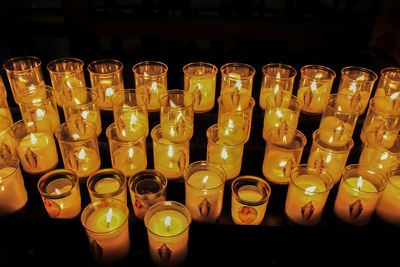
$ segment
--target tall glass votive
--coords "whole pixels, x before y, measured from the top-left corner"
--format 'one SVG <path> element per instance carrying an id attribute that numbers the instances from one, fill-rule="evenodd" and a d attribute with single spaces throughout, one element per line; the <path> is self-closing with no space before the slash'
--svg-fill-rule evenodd
<path id="1" fill-rule="evenodd" d="M 24 180 L 21 172 L 18 158 L 14 157 L 0 157 L 0 204 L 0 217 L 7 216 L 17 213 L 22 210 L 25 206 L 28 200 L 28 195 L 24 184 Z"/>
<path id="2" fill-rule="evenodd" d="M 190 148 L 190 132 L 189 128 L 185 128 L 183 135 L 178 137 L 169 135 L 165 135 L 161 128 L 160 123 L 152 129 L 151 134 L 153 145 L 154 168 L 162 173 L 169 179 L 178 179 L 183 177 L 185 167 L 189 164 Z"/>
<path id="3" fill-rule="evenodd" d="M 62 92 L 66 90 L 73 90 L 71 89 L 76 88 L 86 87 L 85 77 L 83 68 L 84 64 L 82 60 L 75 58 L 63 58 L 54 60 L 47 64 L 47 69 L 50 75 L 51 82 L 55 92 L 56 101 L 59 106 L 62 107 L 62 103 L 60 97 Z"/>
<path id="4" fill-rule="evenodd" d="M 112 123 L 108 126 L 106 133 L 108 140 L 111 158 L 112 167 L 121 171 L 127 176 L 131 176 L 140 171 L 146 169 L 147 165 L 146 140 L 146 126 L 139 122 L 135 124 Z"/>
<path id="5" fill-rule="evenodd" d="M 221 90 L 220 95 L 228 93 L 244 91 L 248 92 L 251 96 L 252 91 L 253 83 L 254 76 L 256 71 L 253 67 L 247 64 L 242 63 L 238 63 L 228 63 L 222 66 L 220 70 L 221 72 Z"/>
<path id="6" fill-rule="evenodd" d="M 123 65 L 121 61 L 110 59 L 101 59 L 93 62 L 89 64 L 87 68 L 90 74 L 91 87 L 93 91 L 97 92 L 98 99 L 98 103 L 101 110 L 113 110 L 113 102 L 117 99 L 122 98 L 124 90 L 123 71 Z"/>
<path id="7" fill-rule="evenodd" d="M 282 98 L 285 96 L 290 96 L 292 93 L 294 82 L 297 72 L 294 68 L 288 65 L 279 63 L 272 63 L 266 65 L 262 67 L 263 76 L 260 93 L 259 104 L 262 109 L 265 110 L 266 106 L 265 102 L 268 96 L 273 95 L 277 98 Z"/>
<path id="8" fill-rule="evenodd" d="M 81 208 L 81 197 L 78 178 L 75 172 L 67 169 L 58 169 L 45 173 L 39 180 L 37 186 L 47 212 L 51 218 L 67 219 L 74 218 L 80 214 Z"/>
<path id="9" fill-rule="evenodd" d="M 14 138 L 12 138 L 11 132 L 12 122 L 6 117 L 0 115 L 0 156 L 6 157 L 13 156 L 17 156 L 16 153 L 16 146 L 17 146 L 16 142 Z"/>
<path id="10" fill-rule="evenodd" d="M 300 102 L 297 97 L 293 95 L 280 97 L 277 97 L 277 95 L 269 95 L 265 101 L 265 110 L 263 126 L 263 138 L 267 140 L 267 133 L 272 130 L 287 131 L 289 128 L 296 129 L 299 121 L 301 106 Z"/>
<path id="11" fill-rule="evenodd" d="M 341 94 L 351 95 L 355 97 L 353 101 L 357 102 L 361 102 L 362 106 L 360 113 L 360 115 L 364 113 L 368 104 L 369 99 L 375 83 L 378 77 L 377 74 L 370 70 L 365 68 L 354 66 L 349 66 L 341 69 L 341 77 L 340 84 L 338 89 L 338 93 Z"/>
<path id="12" fill-rule="evenodd" d="M 193 94 L 195 98 L 194 105 L 194 113 L 203 113 L 211 110 L 214 106 L 216 90 L 216 76 L 218 71 L 217 67 L 209 63 L 199 62 L 194 62 L 188 64 L 183 67 L 184 77 L 184 90 L 189 92 Z"/>
<path id="13" fill-rule="evenodd" d="M 41 68 L 42 63 L 40 59 L 36 57 L 32 56 L 23 56 L 21 57 L 11 58 L 4 63 L 3 67 L 6 71 L 9 82 L 13 95 L 15 102 L 19 104 L 22 92 L 28 89 L 32 89 L 41 85 L 45 85 Z"/>
<path id="14" fill-rule="evenodd" d="M 324 207 L 330 191 L 334 184 L 333 179 L 327 171 L 323 169 L 315 169 L 311 168 L 306 164 L 300 164 L 290 172 L 290 180 L 285 203 L 285 213 L 289 220 L 294 223 L 305 226 L 309 226 L 317 224 L 321 219 Z"/>
<path id="15" fill-rule="evenodd" d="M 161 62 L 155 61 L 146 61 L 135 64 L 132 69 L 134 73 L 135 81 L 135 87 L 137 91 L 142 93 L 146 95 L 148 103 L 147 107 L 149 112 L 158 111 L 160 108 L 159 99 L 160 95 L 166 93 L 167 89 L 167 73 L 168 69 L 167 65 Z"/>
<path id="16" fill-rule="evenodd" d="M 163 201 L 155 204 L 149 209 L 144 218 L 144 223 L 147 229 L 150 256 L 153 262 L 159 266 L 177 266 L 183 263 L 187 257 L 188 249 L 189 228 L 192 218 L 189 210 L 181 203 L 173 201 Z"/>
<path id="17" fill-rule="evenodd" d="M 120 261 L 127 256 L 130 250 L 129 219 L 129 210 L 126 204 L 114 198 L 106 198 L 93 202 L 86 206 L 81 215 L 81 222 L 86 231 L 90 249 L 95 260 L 101 264 L 111 264 Z"/>
<path id="18" fill-rule="evenodd" d="M 231 203 L 231 215 L 235 224 L 246 225 L 259 225 L 263 221 L 268 203 L 271 192 L 271 189 L 269 185 L 264 179 L 253 176 L 240 176 L 233 181 L 231 185 L 232 198 Z"/>
<path id="19" fill-rule="evenodd" d="M 334 212 L 337 218 L 346 223 L 357 226 L 362 226 L 367 224 L 375 210 L 377 203 L 386 184 L 386 182 L 383 175 L 382 175 L 374 169 L 364 165 L 354 164 L 345 167 L 334 204 Z"/>
<path id="20" fill-rule="evenodd" d="M 2 116 L 7 117 L 13 124 L 13 119 L 12 115 L 10 111 L 9 105 L 7 99 L 7 92 L 2 79 L 0 76 L 0 116 Z"/>
<path id="21" fill-rule="evenodd" d="M 127 180 L 124 174 L 120 171 L 116 169 L 109 168 L 96 171 L 93 175 L 89 176 L 86 182 L 90 197 L 91 201 L 94 202 L 97 200 L 107 198 L 112 198 L 117 199 L 121 201 L 125 204 L 127 204 Z"/>
<path id="22" fill-rule="evenodd" d="M 196 161 L 187 166 L 184 173 L 185 183 L 185 205 L 189 210 L 194 221 L 206 223 L 212 223 L 216 221 L 220 215 L 222 209 L 225 178 L 225 170 L 220 166 L 212 162 L 204 161 Z"/>
<path id="23" fill-rule="evenodd" d="M 11 134 L 17 143 L 16 151 L 21 164 L 25 172 L 32 174 L 39 174 L 52 169 L 56 167 L 58 163 L 58 154 L 55 142 L 51 128 L 51 124 L 50 121 L 43 119 L 44 120 L 29 121 L 21 120 L 14 123 L 11 129 Z"/>
<path id="24" fill-rule="evenodd" d="M 388 67 L 381 70 L 380 73 L 381 74 L 379 80 L 376 91 L 375 92 L 374 97 L 381 96 L 389 96 L 389 97 L 396 93 L 400 92 L 400 68 L 398 67 Z"/>
<path id="25" fill-rule="evenodd" d="M 58 141 L 62 156 L 65 169 L 66 168 L 75 171 L 80 178 L 89 176 L 96 172 L 100 167 L 101 163 L 96 132 L 96 128 L 93 122 L 84 120 L 70 120 L 60 125 L 55 134 Z"/>
<path id="26" fill-rule="evenodd" d="M 146 213 L 151 206 L 159 202 L 166 200 L 166 191 L 168 180 L 161 172 L 154 170 L 147 169 L 142 171 L 138 172 L 129 178 L 128 182 L 128 186 L 130 193 L 133 209 L 135 214 L 137 218 L 143 220 Z"/>
<path id="27" fill-rule="evenodd" d="M 336 76 L 336 73 L 328 67 L 317 65 L 306 65 L 301 68 L 301 75 L 297 97 L 299 98 L 302 108 L 302 112 L 309 114 L 321 114 L 325 106 L 325 100 L 330 94 L 333 82 Z"/>

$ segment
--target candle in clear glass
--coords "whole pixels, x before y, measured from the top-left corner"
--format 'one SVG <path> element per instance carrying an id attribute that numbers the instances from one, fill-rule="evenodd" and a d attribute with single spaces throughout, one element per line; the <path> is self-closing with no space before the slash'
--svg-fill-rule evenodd
<path id="1" fill-rule="evenodd" d="M 239 176 L 231 183 L 231 190 L 232 194 L 231 201 L 231 215 L 235 224 L 246 225 L 259 225 L 262 221 L 264 217 L 271 191 L 269 184 L 264 179 L 254 176 Z"/>
<path id="2" fill-rule="evenodd" d="M 88 239 L 91 252 L 96 261 L 102 264 L 111 264 L 119 261 L 126 257 L 129 252 L 130 248 L 129 221 L 129 209 L 124 203 L 119 200 L 111 198 L 106 198 L 90 203 L 83 211 L 81 215 L 81 222 L 86 231 L 86 234 Z"/>
<path id="3" fill-rule="evenodd" d="M 55 134 L 58 141 L 65 168 L 75 171 L 80 178 L 89 176 L 96 172 L 100 167 L 101 163 L 96 132 L 96 128 L 93 122 L 84 120 L 70 120 L 60 125 Z"/>
<path id="4" fill-rule="evenodd" d="M 192 137 L 193 133 L 194 123 L 194 104 L 195 98 L 193 94 L 189 92 L 182 90 L 175 89 L 173 90 L 169 90 L 164 94 L 160 95 L 160 123 L 161 129 L 164 133 L 164 135 L 167 135 L 173 126 L 174 130 L 178 135 L 182 133 L 186 127 L 190 129 L 190 136 Z"/>
<path id="5" fill-rule="evenodd" d="M 214 106 L 216 90 L 216 76 L 218 71 L 217 67 L 209 63 L 199 62 L 194 62 L 188 64 L 183 67 L 184 77 L 184 90 L 189 92 L 193 94 L 195 98 L 194 105 L 194 113 L 203 113 L 211 110 Z"/>
<path id="6" fill-rule="evenodd" d="M 24 180 L 19 165 L 20 161 L 15 157 L 0 157 L 0 217 L 7 216 L 14 214 L 22 210 L 25 206 L 28 200 L 27 192 L 24 184 Z"/>
<path id="7" fill-rule="evenodd" d="M 160 123 L 152 129 L 151 134 L 153 145 L 154 168 L 162 173 L 169 179 L 177 179 L 182 178 L 185 167 L 189 164 L 189 160 L 190 152 L 189 154 L 190 144 L 190 132 L 189 128 L 185 128 L 184 131 L 178 134 L 174 132 L 174 128 L 172 126 L 169 131 L 165 132 L 161 130 Z"/>
<path id="8" fill-rule="evenodd" d="M 127 191 L 126 187 L 127 183 L 127 179 L 123 173 L 116 169 L 108 168 L 99 170 L 92 175 L 88 177 L 86 183 L 90 196 L 91 202 L 95 202 L 97 200 L 107 198 L 112 198 L 117 199 L 121 201 L 125 204 L 127 204 Z"/>
<path id="9" fill-rule="evenodd" d="M 146 126 L 139 122 L 134 123 L 136 124 L 111 123 L 107 128 L 106 133 L 108 140 L 111 158 L 112 167 L 121 171 L 127 176 L 131 176 L 140 171 L 146 169 L 147 165 L 146 142 Z"/>
<path id="10" fill-rule="evenodd" d="M 288 184 L 291 170 L 297 166 L 300 162 L 304 148 L 307 142 L 307 140 L 304 134 L 298 130 L 294 129 L 282 130 L 272 130 L 268 132 L 266 140 L 266 146 L 262 169 L 264 177 L 272 183 L 281 184 Z"/>
<path id="11" fill-rule="evenodd" d="M 7 92 L 2 79 L 0 76 L 0 116 L 2 116 L 7 117 L 13 124 L 13 118 L 11 113 L 10 110 L 7 99 Z"/>
<path id="12" fill-rule="evenodd" d="M 147 169 L 142 171 L 138 172 L 129 178 L 128 182 L 128 186 L 130 193 L 133 209 L 135 214 L 137 218 L 143 220 L 146 213 L 151 206 L 159 202 L 166 200 L 166 189 L 168 182 L 168 180 L 161 172 L 154 170 Z"/>
<path id="13" fill-rule="evenodd" d="M 89 64 L 87 68 L 89 72 L 90 76 L 91 86 L 92 90 L 97 93 L 98 99 L 98 104 L 101 110 L 113 110 L 113 102 L 123 97 L 124 90 L 123 73 L 123 65 L 121 61 L 110 59 L 101 59 L 93 62 Z"/>
<path id="14" fill-rule="evenodd" d="M 204 161 L 196 161 L 187 166 L 184 173 L 185 183 L 185 205 L 189 210 L 194 221 L 208 223 L 212 223 L 216 221 L 220 215 L 222 209 L 225 177 L 225 171 L 221 166 L 212 162 Z"/>
<path id="15" fill-rule="evenodd" d="M 302 112 L 308 114 L 321 114 L 323 111 L 326 102 L 325 101 L 326 97 L 330 94 L 333 82 L 336 76 L 335 72 L 329 68 L 323 66 L 317 65 L 308 65 L 301 68 L 301 75 L 297 97 L 298 97 L 302 107 Z"/>
<path id="16" fill-rule="evenodd" d="M 276 130 L 285 131 L 290 128 L 296 129 L 299 121 L 301 107 L 300 102 L 297 97 L 293 95 L 288 96 L 270 95 L 265 99 L 265 110 L 263 128 L 263 138 L 267 140 L 267 133 L 272 130 Z"/>
<path id="17" fill-rule="evenodd" d="M 382 69 L 380 73 L 381 75 L 375 92 L 374 97 L 379 96 L 389 96 L 389 97 L 396 93 L 400 92 L 400 68 L 398 67 L 388 67 L 383 69 Z"/>
<path id="18" fill-rule="evenodd" d="M 386 182 L 383 175 L 368 166 L 356 164 L 352 164 L 345 167 L 342 178 L 340 182 L 336 198 L 334 204 L 334 212 L 337 218 L 346 223 L 357 226 L 361 226 L 368 223 L 376 207 L 376 205 L 385 187 Z"/>
<path id="19" fill-rule="evenodd" d="M 25 56 L 21 57 L 18 57 L 7 60 L 3 65 L 3 67 L 6 71 L 9 82 L 13 95 L 15 102 L 19 104 L 22 92 L 28 89 L 34 88 L 38 86 L 45 85 L 41 68 L 42 63 L 40 59 L 36 57 L 30 56 Z"/>
<path id="20" fill-rule="evenodd" d="M 247 64 L 241 63 L 227 63 L 221 67 L 220 72 L 221 70 L 221 88 L 220 95 L 239 91 L 242 92 L 246 91 L 251 95 L 252 91 L 253 81 L 256 70 L 251 66 Z"/>
<path id="21" fill-rule="evenodd" d="M 25 172 L 32 174 L 38 174 L 49 170 L 55 168 L 58 163 L 58 154 L 55 142 L 51 128 L 51 124 L 49 120 L 41 119 L 43 120 L 29 121 L 21 120 L 13 124 L 11 130 L 11 134 L 16 141 L 17 145 L 16 150 L 18 157 Z"/>
<path id="22" fill-rule="evenodd" d="M 181 264 L 185 261 L 188 251 L 189 228 L 191 221 L 191 215 L 189 210 L 182 204 L 174 201 L 163 201 L 157 203 L 150 207 L 144 218 L 144 223 L 147 229 L 150 256 L 153 262 L 159 266 L 177 266 Z"/>
<path id="23" fill-rule="evenodd" d="M 14 138 L 12 138 L 11 133 L 12 122 L 6 117 L 4 117 L 0 115 L 0 155 L 4 157 L 14 156 L 18 156 L 16 154 L 16 146 L 17 146 L 16 142 Z"/>
<path id="24" fill-rule="evenodd" d="M 290 96 L 292 93 L 294 82 L 297 72 L 294 68 L 288 65 L 279 63 L 273 63 L 265 65 L 262 69 L 263 75 L 260 93 L 259 104 L 264 111 L 266 107 L 266 100 L 268 96 L 272 95 L 276 95 L 277 97 Z"/>
<path id="25" fill-rule="evenodd" d="M 369 101 L 371 93 L 373 89 L 375 82 L 378 78 L 377 74 L 370 70 L 365 68 L 353 66 L 349 66 L 341 69 L 341 77 L 340 84 L 338 89 L 338 93 L 341 94 L 351 95 L 355 97 L 353 101 L 361 102 L 362 106 L 360 113 L 360 115 L 364 113 Z"/>
<path id="26" fill-rule="evenodd" d="M 290 180 L 285 203 L 285 213 L 289 220 L 296 224 L 307 226 L 314 225 L 320 221 L 326 201 L 330 191 L 334 184 L 333 180 L 329 173 L 322 169 L 315 169 L 311 168 L 306 164 L 300 164 L 290 172 Z"/>
<path id="27" fill-rule="evenodd" d="M 331 175 L 333 180 L 335 184 L 339 182 L 346 164 L 350 151 L 353 147 L 354 143 L 351 137 L 346 133 L 341 133 L 339 138 L 335 134 L 335 129 L 329 128 L 321 128 L 314 131 L 312 137 L 313 141 L 308 160 L 308 164 L 310 168 L 316 169 L 324 169 Z"/>
<path id="28" fill-rule="evenodd" d="M 37 186 L 47 212 L 50 217 L 62 219 L 71 218 L 78 216 L 81 210 L 81 198 L 78 178 L 75 172 L 65 169 L 58 169 L 45 173 L 39 180 Z"/>
<path id="29" fill-rule="evenodd" d="M 246 143 L 249 139 L 251 130 L 251 125 L 252 119 L 253 109 L 255 105 L 255 99 L 246 91 L 242 92 L 236 91 L 231 93 L 227 93 L 219 96 L 218 101 L 219 106 L 218 115 L 218 125 L 219 129 L 223 132 L 226 137 L 232 139 L 233 144 L 239 142 L 237 141 L 242 141 L 244 134 Z"/>
<path id="30" fill-rule="evenodd" d="M 124 92 L 124 98 L 122 98 L 120 102 L 114 103 L 114 107 L 113 111 L 114 121 L 118 123 L 129 124 L 133 125 L 139 122 L 146 126 L 146 137 L 148 136 L 149 130 L 149 124 L 147 106 L 147 95 L 139 92 L 135 89 L 126 89 Z"/>
<path id="31" fill-rule="evenodd" d="M 160 109 L 159 96 L 167 91 L 167 73 L 168 69 L 167 65 L 161 62 L 153 61 L 146 61 L 135 64 L 132 69 L 134 73 L 135 81 L 135 87 L 137 91 L 142 93 L 146 95 L 148 103 L 147 107 L 149 112 L 157 111 Z"/>
<path id="32" fill-rule="evenodd" d="M 23 119 L 28 119 L 39 120 L 46 119 L 50 121 L 52 130 L 54 133 L 60 124 L 60 119 L 56 102 L 55 95 L 53 88 L 49 86 L 40 86 L 30 90 L 22 91 L 19 106 L 21 113 Z"/>
<path id="33" fill-rule="evenodd" d="M 51 82 L 55 92 L 56 100 L 57 104 L 62 108 L 62 103 L 60 97 L 62 92 L 66 90 L 71 90 L 74 88 L 86 87 L 84 72 L 83 68 L 84 64 L 82 60 L 75 58 L 62 58 L 54 60 L 47 64 L 47 69 L 50 75 Z"/>

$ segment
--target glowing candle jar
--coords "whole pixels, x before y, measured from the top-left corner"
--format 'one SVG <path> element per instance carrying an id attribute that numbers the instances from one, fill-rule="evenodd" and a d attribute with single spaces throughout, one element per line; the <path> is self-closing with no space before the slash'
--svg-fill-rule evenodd
<path id="1" fill-rule="evenodd" d="M 214 106 L 216 90 L 216 77 L 218 70 L 218 68 L 212 64 L 200 62 L 195 62 L 187 64 L 183 67 L 184 77 L 184 90 L 189 92 L 193 94 L 195 98 L 194 105 L 194 113 L 203 113 L 211 110 Z"/>
<path id="2" fill-rule="evenodd" d="M 0 115 L 9 119 L 12 124 L 13 122 L 13 118 L 11 114 L 9 106 L 7 100 L 7 92 L 2 79 L 0 76 Z"/>
<path id="3" fill-rule="evenodd" d="M 263 221 L 271 192 L 271 189 L 268 183 L 264 180 L 258 177 L 252 176 L 239 176 L 231 183 L 231 190 L 232 194 L 231 199 L 231 215 L 235 224 L 244 225 L 259 225 Z"/>
<path id="4" fill-rule="evenodd" d="M 115 263 L 126 257 L 130 249 L 130 241 L 128 220 L 129 214 L 129 209 L 124 203 L 116 199 L 110 198 L 106 198 L 90 203 L 83 211 L 81 215 L 81 222 L 85 229 L 93 257 L 101 264 L 108 264 Z"/>
<path id="5" fill-rule="evenodd" d="M 342 177 L 334 204 L 334 212 L 337 218 L 346 223 L 357 226 L 361 226 L 368 223 L 375 209 L 382 192 L 384 190 L 386 182 L 383 176 L 375 170 L 366 166 L 355 164 L 345 166 L 345 169 Z"/>
<path id="6" fill-rule="evenodd" d="M 104 59 L 95 61 L 89 64 L 87 68 L 90 74 L 91 88 L 92 86 L 93 91 L 97 92 L 98 99 L 98 103 L 101 110 L 113 110 L 113 102 L 117 99 L 122 98 L 124 89 L 123 74 L 123 65 L 121 61 L 110 59 Z"/>
<path id="7" fill-rule="evenodd" d="M 225 170 L 220 166 L 212 162 L 202 161 L 198 161 L 192 163 L 186 167 L 184 174 L 185 182 L 185 205 L 189 210 L 194 221 L 208 223 L 212 223 L 217 220 L 222 210 L 225 176 Z"/>
<path id="8" fill-rule="evenodd" d="M 327 198 L 331 188 L 333 187 L 333 180 L 329 173 L 328 173 L 323 169 L 316 170 L 308 167 L 307 164 L 302 164 L 293 169 L 290 175 L 290 180 L 285 203 L 285 213 L 289 220 L 296 224 L 307 226 L 314 225 L 320 221 Z"/>
<path id="9" fill-rule="evenodd" d="M 9 82 L 13 95 L 15 102 L 19 104 L 22 92 L 28 89 L 32 89 L 36 87 L 45 85 L 41 68 L 42 63 L 40 59 L 36 57 L 30 56 L 25 56 L 8 59 L 3 65 L 3 67 L 6 71 Z"/>
<path id="10" fill-rule="evenodd" d="M 76 173 L 70 170 L 62 169 L 57 169 L 44 174 L 39 180 L 37 186 L 47 212 L 51 218 L 59 218 L 63 219 L 70 218 L 74 218 L 79 215 L 81 208 L 81 198 L 79 186 L 79 181 Z"/>
<path id="11" fill-rule="evenodd" d="M 22 210 L 25 206 L 28 200 L 28 197 L 21 171 L 20 172 L 19 161 L 16 157 L 0 157 L 0 217 L 7 216 L 14 214 Z"/>
<path id="12" fill-rule="evenodd" d="M 298 124 L 300 114 L 301 106 L 299 101 L 296 96 L 287 96 L 279 97 L 276 95 L 271 95 L 266 98 L 265 103 L 265 110 L 263 128 L 263 138 L 267 140 L 267 133 L 272 130 L 287 131 L 289 128 L 296 129 Z"/>
<path id="13" fill-rule="evenodd" d="M 124 174 L 120 171 L 116 169 L 106 168 L 108 169 L 102 169 L 93 174 L 94 175 L 89 176 L 86 182 L 90 197 L 91 201 L 94 202 L 97 200 L 107 198 L 112 198 L 117 199 L 121 201 L 125 204 L 127 204 L 127 191 L 126 187 L 127 183 L 127 180 Z"/>
<path id="14" fill-rule="evenodd" d="M 242 92 L 246 91 L 250 96 L 252 92 L 253 81 L 256 70 L 251 66 L 247 64 L 241 63 L 227 63 L 221 67 L 220 72 L 221 70 L 221 88 L 220 95 L 226 94 L 234 92 Z"/>
<path id="15" fill-rule="evenodd" d="M 17 146 L 16 142 L 14 138 L 12 138 L 11 133 L 12 122 L 6 117 L 4 117 L 0 115 L 0 155 L 7 157 L 12 156 L 16 156 L 16 146 Z"/>
<path id="16" fill-rule="evenodd" d="M 153 61 L 145 61 L 135 64 L 132 69 L 134 73 L 135 81 L 135 87 L 137 91 L 147 96 L 147 107 L 149 112 L 157 111 L 160 109 L 159 96 L 167 92 L 167 73 L 168 69 L 167 65 L 161 62 Z"/>
<path id="17" fill-rule="evenodd" d="M 183 205 L 174 201 L 164 201 L 154 204 L 145 215 L 144 222 L 147 229 L 150 256 L 153 262 L 159 266 L 177 266 L 181 264 L 185 261 L 188 251 L 189 228 L 191 221 L 191 215 L 188 209 Z"/>
<path id="18" fill-rule="evenodd" d="M 167 178 L 160 172 L 155 170 L 146 169 L 142 171 L 138 172 L 129 178 L 128 182 L 128 186 L 130 193 L 133 209 L 135 214 L 137 218 L 143 220 L 146 213 L 151 206 L 159 202 L 166 200 L 166 189 L 168 182 Z"/>
<path id="19" fill-rule="evenodd" d="M 84 72 L 83 68 L 84 64 L 82 60 L 75 58 L 60 58 L 62 59 L 57 59 L 47 64 L 47 69 L 50 75 L 52 86 L 54 88 L 56 101 L 59 106 L 62 107 L 62 103 L 60 97 L 62 91 L 68 90 L 72 90 L 75 88 L 86 87 Z"/>
<path id="20" fill-rule="evenodd" d="M 295 129 L 289 129 L 285 131 L 273 130 L 268 132 L 266 142 L 267 142 L 262 169 L 264 177 L 271 182 L 278 184 L 288 184 L 291 170 L 297 166 L 300 162 L 304 148 L 307 142 L 305 135 L 301 132 Z"/>
<path id="21" fill-rule="evenodd" d="M 396 93 L 400 92 L 400 68 L 398 67 L 389 67 L 382 69 L 380 72 L 380 77 L 374 97 L 381 96 L 391 96 L 395 93 Z"/>
<path id="22" fill-rule="evenodd" d="M 262 69 L 263 76 L 260 93 L 259 104 L 264 111 L 266 107 L 266 100 L 268 96 L 273 95 L 281 98 L 285 96 L 290 96 L 292 93 L 294 82 L 297 72 L 294 68 L 288 65 L 279 63 L 273 63 L 265 65 Z"/>
<path id="23" fill-rule="evenodd" d="M 326 97 L 330 94 L 333 82 L 336 76 L 335 72 L 327 67 L 316 65 L 308 65 L 301 68 L 301 77 L 298 90 L 297 95 L 301 103 L 302 108 L 302 112 L 309 114 L 322 114 L 325 104 Z"/>
<path id="24" fill-rule="evenodd" d="M 21 120 L 13 124 L 11 129 L 11 133 L 17 144 L 16 150 L 18 157 L 25 172 L 32 174 L 38 174 L 49 170 L 55 168 L 58 163 L 58 154 L 55 142 L 51 128 L 51 123 L 46 120 L 28 122 Z"/>

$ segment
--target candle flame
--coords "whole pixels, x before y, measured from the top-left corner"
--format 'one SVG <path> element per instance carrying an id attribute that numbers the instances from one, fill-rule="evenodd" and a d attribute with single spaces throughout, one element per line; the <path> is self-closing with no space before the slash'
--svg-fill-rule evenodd
<path id="1" fill-rule="evenodd" d="M 170 229 L 171 221 L 171 217 L 170 216 L 166 216 L 164 220 L 164 223 L 167 229 L 168 232 Z"/>
<path id="2" fill-rule="evenodd" d="M 221 156 L 223 159 L 227 159 L 228 158 L 228 154 L 225 148 L 223 148 L 221 152 Z"/>
<path id="3" fill-rule="evenodd" d="M 57 195 L 60 195 L 62 193 L 56 188 L 55 187 L 55 191 Z"/>
<path id="4" fill-rule="evenodd" d="M 112 215 L 112 208 L 109 208 L 109 211 L 108 211 L 106 220 L 108 227 L 111 221 Z"/>
<path id="5" fill-rule="evenodd" d="M 81 116 L 82 118 L 86 120 L 88 116 L 89 112 L 90 111 L 82 111 Z"/>
<path id="6" fill-rule="evenodd" d="M 110 96 L 114 95 L 114 91 L 113 88 L 107 88 L 105 91 L 105 95 L 109 97 Z"/>
<path id="7" fill-rule="evenodd" d="M 279 109 L 276 110 L 276 115 L 280 118 L 284 117 L 283 116 L 282 111 Z"/>
<path id="8" fill-rule="evenodd" d="M 74 102 L 78 105 L 82 103 L 78 100 L 80 99 L 74 98 Z"/>
<path id="9" fill-rule="evenodd" d="M 279 167 L 285 167 L 287 165 L 287 161 L 282 161 L 279 163 Z"/>
<path id="10" fill-rule="evenodd" d="M 275 94 L 279 92 L 279 84 L 277 84 L 275 85 L 274 94 Z"/>
<path id="11" fill-rule="evenodd" d="M 82 148 L 79 153 L 78 156 L 79 159 L 83 160 L 85 158 L 86 154 L 85 150 Z"/>
<path id="12" fill-rule="evenodd" d="M 235 87 L 239 89 L 240 90 L 242 86 L 242 84 L 240 80 L 238 80 L 235 85 Z"/>
<path id="13" fill-rule="evenodd" d="M 44 118 L 45 114 L 44 110 L 43 110 L 39 108 L 39 109 L 36 110 L 36 116 L 39 120 L 40 119 Z"/>
<path id="14" fill-rule="evenodd" d="M 349 88 L 350 91 L 354 93 L 356 93 L 356 83 L 352 82 Z"/>
<path id="15" fill-rule="evenodd" d="M 316 188 L 316 186 L 309 186 L 311 187 L 307 187 L 305 190 L 306 192 L 311 193 L 315 192 Z"/>
<path id="16" fill-rule="evenodd" d="M 312 82 L 310 87 L 312 92 L 315 93 L 317 92 L 317 83 L 314 81 Z"/>
<path id="17" fill-rule="evenodd" d="M 203 178 L 202 183 L 204 188 L 206 184 L 209 176 L 207 175 Z"/>
<path id="18" fill-rule="evenodd" d="M 365 80 L 365 76 L 363 75 L 359 77 L 355 80 L 360 81 L 364 81 Z"/>
<path id="19" fill-rule="evenodd" d="M 130 124 L 134 124 L 138 121 L 136 115 L 132 113 L 130 119 Z"/>
<path id="20" fill-rule="evenodd" d="M 323 77 L 323 74 L 321 73 L 317 73 L 314 77 L 317 79 L 319 79 Z"/>
<path id="21" fill-rule="evenodd" d="M 174 154 L 173 147 L 172 145 L 169 145 L 168 151 L 168 155 L 171 159 L 172 158 Z"/>
<path id="22" fill-rule="evenodd" d="M 363 184 L 363 181 L 362 176 L 359 176 L 357 183 L 357 186 L 359 190 L 360 190 Z"/>
<path id="23" fill-rule="evenodd" d="M 157 91 L 157 83 L 156 82 L 152 82 L 150 90 L 153 91 Z"/>
<path id="24" fill-rule="evenodd" d="M 278 78 L 279 80 L 280 76 L 280 73 L 278 72 L 276 76 L 276 78 Z"/>
<path id="25" fill-rule="evenodd" d="M 400 92 L 397 92 L 393 93 L 390 97 L 392 100 L 394 100 L 398 98 L 400 93 Z"/>
<path id="26" fill-rule="evenodd" d="M 128 153 L 130 159 L 132 159 L 134 154 L 133 148 L 132 147 L 128 149 L 130 150 L 128 151 L 129 155 Z"/>
<path id="27" fill-rule="evenodd" d="M 30 136 L 30 140 L 32 144 L 36 144 L 37 140 L 37 139 L 33 133 L 31 133 Z"/>

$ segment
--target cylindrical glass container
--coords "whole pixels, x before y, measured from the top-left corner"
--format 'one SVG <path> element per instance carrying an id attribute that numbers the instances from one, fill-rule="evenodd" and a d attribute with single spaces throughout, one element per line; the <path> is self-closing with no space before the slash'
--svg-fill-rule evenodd
<path id="1" fill-rule="evenodd" d="M 397 96 L 400 91 L 400 68 L 398 67 L 389 67 L 382 69 L 380 72 L 380 77 L 374 97 L 381 96 L 391 96 L 395 93 Z"/>
<path id="2" fill-rule="evenodd" d="M 126 187 L 127 183 L 127 179 L 123 173 L 116 169 L 108 168 L 99 170 L 88 178 L 86 182 L 90 197 L 91 201 L 94 202 L 97 200 L 107 198 L 114 198 L 119 200 L 126 204 L 127 204 L 127 191 Z"/>
<path id="3" fill-rule="evenodd" d="M 252 91 L 253 81 L 256 70 L 251 66 L 247 64 L 241 63 L 227 63 L 221 67 L 220 72 L 221 70 L 221 88 L 220 95 L 230 93 L 244 91 L 248 92 L 251 96 Z"/>
<path id="4" fill-rule="evenodd" d="M 12 115 L 10 111 L 9 105 L 7 99 L 7 92 L 2 79 L 0 76 L 0 116 L 8 117 L 7 118 L 11 121 L 9 122 L 13 123 L 13 119 Z"/>
<path id="5" fill-rule="evenodd" d="M 17 156 L 16 151 L 16 146 L 17 146 L 16 142 L 14 138 L 12 138 L 11 132 L 12 122 L 6 117 L 4 117 L 0 115 L 0 155 L 4 157 Z"/>

